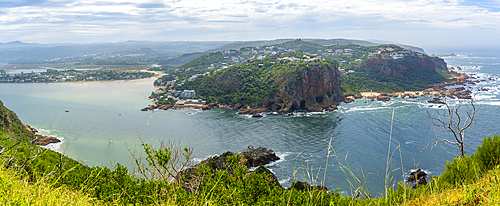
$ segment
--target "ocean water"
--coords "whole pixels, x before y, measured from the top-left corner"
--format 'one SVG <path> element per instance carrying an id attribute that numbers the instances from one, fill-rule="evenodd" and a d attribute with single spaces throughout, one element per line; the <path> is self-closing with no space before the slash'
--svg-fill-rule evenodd
<path id="1" fill-rule="evenodd" d="M 57 147 L 65 154 L 90 166 L 111 166 L 118 162 L 126 166 L 133 166 L 130 152 L 141 150 L 137 147 L 140 137 L 149 143 L 158 145 L 161 140 L 179 142 L 183 146 L 194 147 L 194 156 L 197 161 L 228 151 L 240 152 L 249 146 L 264 146 L 275 151 L 282 159 L 267 166 L 273 171 L 284 186 L 289 186 L 293 180 L 321 183 L 326 173 L 325 186 L 333 190 L 337 188 L 346 195 L 350 195 L 351 190 L 337 159 L 363 178 L 369 191 L 376 196 L 383 194 L 388 152 L 391 158 L 390 170 L 393 182 L 398 181 L 415 169 L 420 168 L 432 175 L 439 175 L 444 171 L 446 162 L 458 155 L 456 146 L 443 143 L 439 144 L 432 150 L 421 150 L 430 142 L 452 137 L 451 134 L 432 127 L 426 113 L 443 108 L 426 102 L 433 97 L 410 99 L 395 98 L 385 103 L 361 99 L 349 104 L 340 104 L 339 109 L 333 112 L 317 113 L 297 113 L 293 116 L 269 112 L 262 118 L 252 118 L 246 115 L 236 115 L 236 111 L 221 108 L 205 111 L 192 109 L 140 112 L 141 108 L 151 104 L 147 97 L 153 89 L 153 79 L 142 80 L 82 83 L 0 84 L 0 98 L 6 106 L 16 112 L 23 122 L 37 128 L 44 134 L 63 138 L 63 142 Z M 500 50 L 472 48 L 438 48 L 431 51 L 437 54 L 457 53 L 457 57 L 444 57 L 449 66 L 460 67 L 466 72 L 486 81 L 470 86 L 474 92 L 476 101 L 480 108 L 477 114 L 477 124 L 466 133 L 466 154 L 473 154 L 483 138 L 500 132 Z M 331 152 L 328 159 L 329 140 L 335 153 Z M 392 138 L 389 144 L 392 120 Z M 487 87 L 490 91 L 477 91 Z"/>

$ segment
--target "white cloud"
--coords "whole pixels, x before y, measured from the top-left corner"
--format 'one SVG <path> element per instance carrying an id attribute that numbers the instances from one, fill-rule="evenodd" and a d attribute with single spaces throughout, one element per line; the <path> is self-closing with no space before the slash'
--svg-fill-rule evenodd
<path id="1" fill-rule="evenodd" d="M 228 36 L 236 40 L 259 38 L 274 38 L 311 36 L 332 38 L 336 35 L 350 35 L 359 38 L 393 38 L 389 34 L 405 33 L 411 35 L 411 30 L 415 33 L 438 30 L 445 34 L 451 29 L 457 31 L 481 28 L 489 28 L 493 34 L 498 34 L 500 26 L 500 12 L 491 9 L 500 2 L 484 4 L 475 4 L 461 0 L 388 0 L 384 1 L 374 0 L 320 0 L 316 1 L 290 0 L 285 1 L 275 0 L 220 0 L 216 1 L 170 0 L 157 0 L 127 1 L 118 0 L 98 1 L 44 1 L 40 3 L 33 3 L 27 0 L 17 4 L 10 3 L 0 0 L 0 8 L 5 7 L 0 15 L 0 31 L 4 34 L 0 41 L 8 41 L 29 39 L 36 42 L 47 41 L 51 42 L 64 41 L 87 41 L 91 40 L 106 41 L 136 39 L 154 39 L 167 37 L 173 40 L 189 40 L 194 37 L 198 40 L 227 40 Z M 38 41 L 32 37 L 38 32 L 42 38 Z M 82 33 L 93 38 L 81 38 Z M 51 30 L 55 31 L 51 38 Z"/>

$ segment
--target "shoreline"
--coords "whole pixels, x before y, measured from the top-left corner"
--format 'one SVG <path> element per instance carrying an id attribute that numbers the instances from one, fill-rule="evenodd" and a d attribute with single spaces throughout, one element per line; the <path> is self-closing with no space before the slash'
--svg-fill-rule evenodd
<path id="1" fill-rule="evenodd" d="M 60 147 L 61 147 L 64 138 L 60 138 L 53 136 L 47 136 L 39 134 L 36 134 L 39 132 L 36 128 L 32 127 L 28 124 L 24 124 L 24 127 L 35 136 L 35 139 L 29 141 L 33 144 L 42 148 L 48 149 L 58 153 L 63 154 L 63 153 Z"/>
<path id="2" fill-rule="evenodd" d="M 157 77 L 155 76 L 146 78 L 131 79 L 127 79 L 109 80 L 104 80 L 86 81 L 77 81 L 53 82 L 22 82 L 24 83 L 16 82 L 0 82 L 0 84 L 31 84 L 29 83 L 36 84 L 51 84 L 66 83 L 81 84 L 97 82 L 107 82 L 126 81 L 137 81 L 142 80 L 153 79 Z"/>
<path id="3" fill-rule="evenodd" d="M 380 92 L 361 92 L 358 94 L 351 94 L 345 95 L 339 99 L 336 99 L 337 102 L 325 106 L 325 105 L 313 107 L 313 111 L 305 109 L 309 112 L 328 111 L 332 111 L 336 110 L 339 102 L 350 103 L 361 98 L 385 102 L 391 100 L 391 98 L 399 97 L 404 98 L 415 98 L 429 96 L 434 96 L 434 99 L 427 101 L 433 103 L 444 103 L 440 98 L 445 97 L 463 99 L 472 99 L 471 95 L 472 91 L 465 87 L 468 84 L 474 84 L 480 82 L 479 80 L 473 80 L 475 78 L 463 73 L 459 73 L 452 70 L 451 72 L 453 76 L 449 78 L 455 80 L 434 85 L 431 87 L 421 91 L 408 91 L 388 93 Z M 245 107 L 244 108 L 233 105 L 220 103 L 204 104 L 193 104 L 179 105 L 175 104 L 171 105 L 159 105 L 155 103 L 140 110 L 145 111 L 158 109 L 161 110 L 189 108 L 208 110 L 214 107 L 226 107 L 233 110 L 238 110 L 238 114 L 245 114 L 256 115 L 264 112 L 275 111 L 273 108 L 267 107 L 259 107 L 255 108 Z M 294 111 L 280 109 L 278 112 L 281 112 L 287 114 L 293 114 Z M 449 86 L 458 86 L 453 88 L 445 88 Z"/>
<path id="4" fill-rule="evenodd" d="M 360 94 L 352 95 L 348 95 L 344 97 L 344 102 L 347 103 L 354 101 L 354 99 L 359 99 L 363 98 L 372 100 L 373 102 L 376 98 L 379 101 L 389 101 L 391 97 L 397 97 L 406 98 L 404 97 L 414 98 L 428 96 L 434 96 L 439 99 L 439 98 L 444 97 L 464 99 L 471 99 L 470 93 L 472 93 L 468 88 L 464 88 L 466 83 L 470 84 L 474 84 L 480 82 L 479 80 L 472 81 L 476 78 L 474 78 L 466 74 L 452 71 L 453 77 L 455 80 L 434 85 L 433 87 L 420 91 L 409 91 L 388 93 L 378 92 L 360 92 Z M 459 87 L 447 89 L 446 86 L 456 86 L 458 85 L 463 85 Z"/>
<path id="5" fill-rule="evenodd" d="M 137 81 L 141 80 L 154 79 L 153 82 L 158 78 L 164 75 L 164 72 L 162 75 L 161 71 L 150 71 L 146 69 L 147 70 L 138 70 L 141 72 L 145 72 L 154 74 L 154 76 L 145 78 L 127 79 L 106 80 L 84 81 L 69 81 L 59 82 L 61 81 L 53 82 L 22 82 L 24 83 L 18 82 L 0 82 L 0 84 L 17 84 L 36 83 L 43 83 L 47 84 L 52 83 L 69 83 L 82 84 L 96 82 L 106 82 L 125 81 Z"/>

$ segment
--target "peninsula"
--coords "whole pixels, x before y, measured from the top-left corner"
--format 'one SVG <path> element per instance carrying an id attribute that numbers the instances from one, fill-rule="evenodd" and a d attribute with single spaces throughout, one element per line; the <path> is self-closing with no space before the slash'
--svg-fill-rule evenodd
<path id="1" fill-rule="evenodd" d="M 155 81 L 155 85 L 165 87 L 152 93 L 150 98 L 156 100 L 155 104 L 142 110 L 190 107 L 209 109 L 214 106 L 224 106 L 240 110 L 239 114 L 255 114 L 266 111 L 276 111 L 288 113 L 298 110 L 317 112 L 335 110 L 339 102 L 350 102 L 363 97 L 373 100 L 387 101 L 392 97 L 413 98 L 424 95 L 470 98 L 470 91 L 464 88 L 447 91 L 445 86 L 463 84 L 469 81 L 467 76 L 449 69 L 443 59 L 390 44 L 374 46 L 344 45 L 321 45 L 306 41 L 296 40 L 264 47 L 250 47 L 207 54 L 176 68 L 172 71 Z M 192 91 L 193 95 L 188 97 L 180 95 L 187 91 Z M 192 105 L 184 104 L 187 100 L 197 102 Z"/>

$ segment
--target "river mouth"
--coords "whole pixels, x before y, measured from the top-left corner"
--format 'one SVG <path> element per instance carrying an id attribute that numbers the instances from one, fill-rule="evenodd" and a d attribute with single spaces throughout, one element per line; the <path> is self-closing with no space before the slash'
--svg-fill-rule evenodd
<path id="1" fill-rule="evenodd" d="M 286 188 L 293 181 L 306 181 L 324 185 L 331 189 L 339 188 L 345 195 L 350 195 L 351 189 L 337 159 L 344 165 L 348 164 L 354 174 L 365 175 L 367 188 L 374 195 L 383 193 L 393 110 L 394 116 L 390 154 L 392 183 L 401 180 L 411 171 L 420 168 L 433 175 L 439 175 L 444 171 L 446 162 L 452 160 L 458 153 L 454 145 L 440 144 L 435 149 L 420 152 L 427 143 L 441 139 L 449 134 L 441 132 L 432 127 L 427 116 L 427 111 L 439 109 L 439 105 L 426 102 L 433 97 L 421 97 L 414 99 L 396 97 L 387 102 L 383 102 L 360 99 L 348 104 L 341 103 L 337 111 L 316 113 L 298 112 L 293 116 L 272 112 L 265 113 L 262 118 L 252 118 L 248 115 L 236 115 L 237 111 L 221 108 L 206 111 L 191 109 L 140 112 L 141 108 L 152 103 L 146 98 L 154 88 L 151 79 L 143 80 L 83 83 L 37 84 L 0 84 L 0 100 L 18 115 L 23 122 L 43 131 L 45 135 L 50 135 L 64 138 L 60 148 L 64 154 L 90 166 L 113 166 L 117 162 L 129 167 L 133 166 L 131 151 L 138 150 L 139 136 L 152 145 L 158 145 L 161 140 L 179 141 L 181 145 L 194 147 L 194 156 L 199 160 L 229 151 L 240 152 L 251 146 L 264 146 L 274 151 L 283 159 L 268 166 Z M 466 134 L 471 139 L 466 144 L 467 154 L 473 154 L 483 138 L 500 131 L 499 121 L 500 81 L 487 79 L 499 77 L 497 66 L 492 65 L 468 71 L 487 81 L 472 86 L 475 92 L 481 87 L 489 90 L 475 93 L 476 102 L 481 105 L 476 126 Z M 328 154 L 330 138 L 335 153 Z M 446 59 L 451 62 L 460 60 Z"/>

